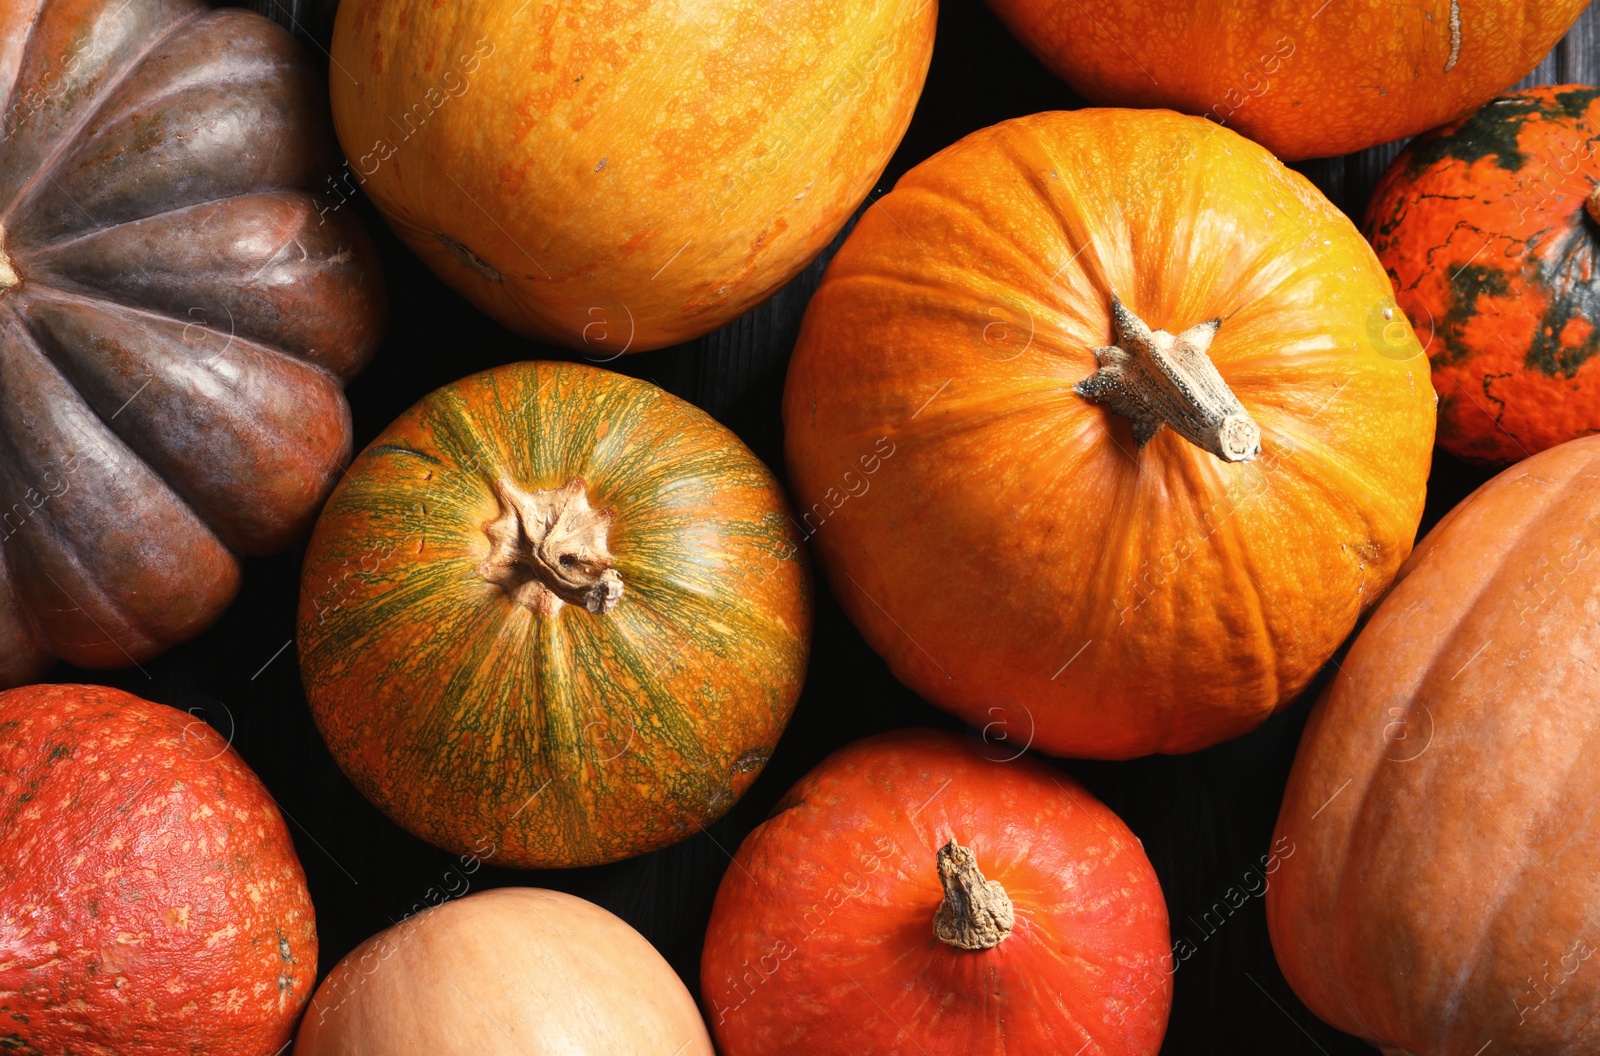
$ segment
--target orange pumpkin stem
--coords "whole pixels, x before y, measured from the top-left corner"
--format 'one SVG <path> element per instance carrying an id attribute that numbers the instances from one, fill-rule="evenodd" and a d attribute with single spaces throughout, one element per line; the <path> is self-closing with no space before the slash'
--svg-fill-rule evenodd
<path id="1" fill-rule="evenodd" d="M 20 283 L 20 278 L 17 274 L 5 250 L 5 232 L 3 224 L 0 224 L 0 293 L 4 293 L 8 289 Z"/>
<path id="2" fill-rule="evenodd" d="M 955 948 L 975 951 L 988 950 L 1000 944 L 1014 928 L 1014 909 L 1011 901 L 1000 882 L 986 879 L 979 869 L 971 848 L 961 847 L 953 837 L 937 852 L 936 863 L 945 895 L 934 916 L 933 927 L 936 938 Z"/>
<path id="3" fill-rule="evenodd" d="M 1076 393 L 1130 419 L 1136 441 L 1141 449 L 1165 426 L 1227 463 L 1249 461 L 1261 453 L 1261 431 L 1219 374 L 1207 351 L 1222 322 L 1219 318 L 1202 322 L 1176 335 L 1163 330 L 1152 330 L 1112 293 L 1112 314 L 1117 333 L 1117 344 L 1092 349 L 1100 369 L 1073 387 Z"/>
<path id="4" fill-rule="evenodd" d="M 623 593 L 623 584 L 607 546 L 607 533 L 615 513 L 610 509 L 593 509 L 588 502 L 584 480 L 576 478 L 559 488 L 529 493 L 506 479 L 495 480 L 493 488 L 500 505 L 499 517 L 483 525 L 491 550 L 478 569 L 485 579 L 502 587 L 515 602 L 543 616 L 555 616 L 565 603 L 580 605 L 596 615 L 611 612 Z"/>

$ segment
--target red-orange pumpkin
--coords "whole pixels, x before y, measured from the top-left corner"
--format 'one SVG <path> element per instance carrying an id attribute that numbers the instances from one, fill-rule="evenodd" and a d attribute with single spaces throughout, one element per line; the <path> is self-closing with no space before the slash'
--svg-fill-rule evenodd
<path id="1" fill-rule="evenodd" d="M 258 1056 L 282 1052 L 316 980 L 318 948 L 312 903 L 287 828 L 266 788 L 218 733 L 191 715 L 105 687 L 32 686 L 0 693 L 0 1051 L 28 1056 L 176 1056 Z"/>
<path id="2" fill-rule="evenodd" d="M 1117 816 L 1066 775 L 1031 758 L 988 758 L 974 743 L 943 732 L 912 729 L 868 738 L 831 755 L 787 794 L 770 819 L 744 840 L 718 891 L 702 958 L 702 999 L 724 1056 L 1039 1056 L 1090 1051 L 1110 1056 L 1156 1053 L 1161 1044 L 1171 1000 L 1171 962 L 1164 897 L 1140 844 Z"/>
<path id="3" fill-rule="evenodd" d="M 1481 463 L 1506 464 L 1600 428 L 1600 207 L 1600 89 L 1570 85 L 1524 89 L 1499 98 L 1468 118 L 1419 138 L 1396 159 L 1377 188 L 1366 216 L 1366 231 L 1395 285 L 1397 299 L 1426 343 L 1440 400 L 1438 443 L 1454 455 Z"/>
<path id="4" fill-rule="evenodd" d="M 1288 160 L 1344 154 L 1423 131 L 1463 115 L 1527 75 L 1576 20 L 1589 0 L 1427 0 L 1401 5 L 1375 0 L 1184 0 L 989 0 L 990 6 L 1045 64 L 1094 104 L 1172 107 L 1229 125 Z"/>
<path id="5" fill-rule="evenodd" d="M 974 134 L 911 171 L 866 213 L 831 265 L 805 316 L 785 392 L 786 447 L 800 518 L 844 608 L 903 682 L 977 726 L 1001 720 L 1046 752 L 1108 757 L 1194 750 L 1249 730 L 1308 683 L 1408 555 L 1421 512 L 1433 438 L 1434 398 L 1424 357 L 1369 246 L 1340 212 L 1259 146 L 1203 120 L 1162 111 L 1088 110 L 1017 119 Z"/>
<path id="6" fill-rule="evenodd" d="M 1268 921 L 1279 964 L 1296 993 L 1318 1016 L 1395 1054 L 1466 1056 L 1497 1053 L 1588 1056 L 1600 1050 L 1600 882 L 1600 773 L 1593 763 L 1600 741 L 1600 438 L 1585 438 L 1552 448 L 1504 471 L 1451 512 L 1418 547 L 1392 591 L 1356 640 L 1305 730 L 1278 821 L 1277 834 L 1295 845 L 1267 894 Z"/>
<path id="7" fill-rule="evenodd" d="M 825 247 L 872 188 L 908 125 L 931 58 L 937 0 L 692 0 L 618 0 L 580 5 L 537 0 L 347 0 L 340 4 L 332 46 L 331 97 L 339 135 L 350 160 L 342 184 L 364 189 L 418 256 L 478 307 L 518 332 L 596 352 L 639 351 L 686 340 L 720 326 L 769 297 Z"/>
<path id="8" fill-rule="evenodd" d="M 672 969 L 640 934 L 605 909 L 561 892 L 527 888 L 501 888 L 430 908 L 367 940 L 339 963 L 319 988 L 296 1039 L 295 1056 L 545 1056 L 550 1053 L 604 1056 L 714 1056 L 710 1041 L 693 999 Z"/>

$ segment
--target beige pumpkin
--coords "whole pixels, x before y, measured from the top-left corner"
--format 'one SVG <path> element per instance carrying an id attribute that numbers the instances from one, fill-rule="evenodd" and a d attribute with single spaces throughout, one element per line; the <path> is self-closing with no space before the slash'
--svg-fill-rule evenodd
<path id="1" fill-rule="evenodd" d="M 672 969 L 640 934 L 608 911 L 571 895 L 534 888 L 503 888 L 483 892 L 427 910 L 369 939 L 343 959 L 318 989 L 299 1031 L 295 1056 L 571 1056 L 578 1053 L 612 1056 L 713 1056 L 712 1046 L 693 999 Z"/>

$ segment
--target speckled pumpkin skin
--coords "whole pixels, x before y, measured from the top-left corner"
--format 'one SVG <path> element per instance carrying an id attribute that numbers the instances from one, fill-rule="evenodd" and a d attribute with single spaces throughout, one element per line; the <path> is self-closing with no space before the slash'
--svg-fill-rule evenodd
<path id="1" fill-rule="evenodd" d="M 997 0 L 987 1 L 1000 17 L 1043 62 L 1095 105 L 1174 108 L 1226 124 L 1287 160 L 1342 155 L 1420 132 L 1461 116 L 1523 78 L 1567 32 L 1589 0 L 1416 0 L 1401 5 L 1383 0 Z"/>
<path id="2" fill-rule="evenodd" d="M 218 733 L 188 714 L 111 689 L 91 686 L 32 686 L 0 693 L 0 1051 L 49 1056 L 272 1056 L 287 1042 L 315 984 L 318 950 L 313 907 L 288 831 L 268 791 Z"/>
<path id="3" fill-rule="evenodd" d="M 371 800 L 410 832 L 441 846 L 504 864 L 547 868 L 593 864 L 654 850 L 688 836 L 722 815 L 757 777 L 788 720 L 803 682 L 812 621 L 809 570 L 784 497 L 771 472 L 730 433 L 702 411 L 644 382 L 580 364 L 522 362 L 475 375 L 432 393 L 385 430 L 357 459 L 314 530 L 303 572 L 298 628 L 302 675 L 316 722 L 340 766 Z M 501 478 L 531 492 L 583 480 L 591 505 L 615 511 L 608 542 L 625 590 L 614 609 L 600 615 L 570 604 L 548 617 L 520 605 L 480 571 L 489 549 L 484 527 L 500 510 L 491 485 Z"/>
<path id="4" fill-rule="evenodd" d="M 712 330 L 766 299 L 820 253 L 871 190 L 910 122 L 931 59 L 938 0 L 617 0 L 581 4 L 538 0 L 343 0 L 334 28 L 330 87 L 336 126 L 350 163 L 343 182 L 364 189 L 408 246 L 481 310 L 518 332 L 588 351 L 635 352 L 683 341 Z"/>
<path id="5" fill-rule="evenodd" d="M 1171 1001 L 1173 965 L 1165 901 L 1144 849 L 1118 816 L 1067 775 L 1029 757 L 938 730 L 898 730 L 853 743 L 832 755 L 798 783 L 741 845 L 718 890 L 701 961 L 702 998 L 721 1052 L 728 1056 L 1011 1056 L 1152 1056 L 1160 1047 Z M 984 877 L 1003 886 L 1016 914 L 1011 934 L 988 951 L 960 950 L 936 939 L 931 923 L 944 896 L 936 866 L 937 851 L 952 837 L 973 850 Z"/>
<path id="6" fill-rule="evenodd" d="M 1483 464 L 1506 464 L 1600 428 L 1600 226 L 1585 212 L 1585 200 L 1600 182 L 1600 90 L 1582 85 L 1536 87 L 1504 95 L 1470 117 L 1421 137 L 1396 159 L 1376 190 L 1367 214 L 1365 229 L 1394 283 L 1397 299 L 1427 346 L 1439 399 L 1438 443 L 1456 456 Z"/>

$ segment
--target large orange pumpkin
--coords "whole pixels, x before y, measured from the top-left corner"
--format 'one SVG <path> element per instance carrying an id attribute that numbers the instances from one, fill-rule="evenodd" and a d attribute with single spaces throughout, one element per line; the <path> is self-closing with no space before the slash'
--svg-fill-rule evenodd
<path id="1" fill-rule="evenodd" d="M 803 683 L 811 626 L 809 574 L 784 496 L 770 472 L 736 437 L 701 411 L 643 382 L 584 365 L 524 362 L 468 377 L 425 398 L 373 440 L 330 499 L 312 536 L 303 573 L 298 640 L 305 687 L 316 722 L 337 761 L 366 795 L 412 833 L 453 850 L 528 868 L 593 864 L 659 848 L 690 835 L 726 812 L 766 765 Z"/>
<path id="2" fill-rule="evenodd" d="M 937 0 L 694 0 L 629 0 L 591 5 L 527 0 L 348 0 L 339 6 L 332 47 L 331 91 L 336 124 L 350 161 L 341 185 L 364 189 L 417 254 L 478 307 L 518 332 L 596 352 L 639 351 L 693 338 L 735 318 L 773 293 L 820 252 L 870 191 L 909 123 L 931 58 Z"/>
<path id="3" fill-rule="evenodd" d="M 267 789 L 219 733 L 189 714 L 99 686 L 49 685 L 0 692 L 0 1052 L 22 1056 L 177 1056 L 257 1056 L 283 1052 L 316 982 L 318 948 L 312 901 L 287 827 Z"/>
<path id="4" fill-rule="evenodd" d="M 1394 588 L 1356 640 L 1305 730 L 1278 821 L 1277 834 L 1296 846 L 1267 894 L 1268 921 L 1279 964 L 1296 993 L 1318 1016 L 1395 1054 L 1462 1056 L 1498 1053 L 1586 1056 L 1600 1050 L 1600 925 L 1600 774 L 1593 762 L 1600 735 L 1600 622 L 1600 438 L 1584 438 L 1548 450 L 1504 471 L 1451 512 L 1418 547 Z"/>
<path id="5" fill-rule="evenodd" d="M 1429 0 L 1401 5 L 1373 0 L 1271 0 L 1246 4 L 1235 0 L 989 0 L 990 5 L 1030 50 L 1088 100 L 1098 104 L 1171 107 L 1229 125 L 1288 160 L 1344 154 L 1423 131 L 1461 116 L 1527 75 L 1576 20 L 1589 0 Z"/>
<path id="6" fill-rule="evenodd" d="M 770 819 L 745 839 L 719 888 L 702 958 L 702 995 L 724 1056 L 1044 1056 L 1092 1052 L 1105 1056 L 1149 1056 L 1159 1049 L 1171 1003 L 1173 968 L 1163 894 L 1141 845 L 1118 817 L 1071 778 L 1032 758 L 987 758 L 973 741 L 930 730 L 905 730 L 870 738 L 837 751 L 789 791 Z"/>
<path id="7" fill-rule="evenodd" d="M 1306 180 L 1228 129 L 1168 112 L 1092 110 L 1020 118 L 974 134 L 915 169 L 866 213 L 830 267 L 806 314 L 785 391 L 786 446 L 800 516 L 843 606 L 904 683 L 978 725 L 1001 720 L 1048 752 L 1109 757 L 1192 750 L 1247 731 L 1296 693 L 1336 648 L 1408 555 L 1421 512 L 1433 434 L 1434 399 L 1420 345 L 1394 304 L 1387 278 L 1360 234 Z"/>
<path id="8" fill-rule="evenodd" d="M 1374 194 L 1366 219 L 1366 231 L 1395 284 L 1397 299 L 1425 340 L 1440 398 L 1439 445 L 1460 458 L 1502 465 L 1600 428 L 1600 206 L 1600 88 L 1569 85 L 1536 87 L 1504 95 L 1465 120 L 1418 138 L 1392 164 Z"/>
<path id="9" fill-rule="evenodd" d="M 603 908 L 567 894 L 531 888 L 501 888 L 430 908 L 365 941 L 338 964 L 319 988 L 296 1039 L 295 1056 L 552 1056 L 571 1053 L 616 1056 L 714 1056 L 708 1035 L 691 996 L 670 967 L 640 934 Z"/>

